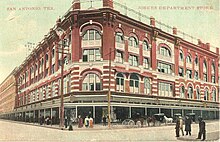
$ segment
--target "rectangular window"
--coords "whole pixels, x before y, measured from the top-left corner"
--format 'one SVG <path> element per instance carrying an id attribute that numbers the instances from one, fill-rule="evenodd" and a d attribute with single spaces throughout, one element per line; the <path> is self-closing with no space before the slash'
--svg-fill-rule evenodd
<path id="1" fill-rule="evenodd" d="M 203 75 L 204 79 L 203 79 L 206 83 L 208 81 L 207 74 L 205 74 Z"/>
<path id="2" fill-rule="evenodd" d="M 192 70 L 187 69 L 186 74 L 187 78 L 193 79 L 192 78 Z"/>
<path id="3" fill-rule="evenodd" d="M 172 65 L 162 63 L 158 63 L 158 71 L 163 73 L 172 74 Z"/>
<path id="4" fill-rule="evenodd" d="M 138 57 L 133 55 L 130 55 L 129 58 L 129 64 L 132 66 L 138 66 Z"/>
<path id="5" fill-rule="evenodd" d="M 169 96 L 169 97 L 173 96 L 173 85 L 169 83 L 161 82 L 159 84 L 159 91 L 158 91 L 160 96 Z"/>
<path id="6" fill-rule="evenodd" d="M 89 33 L 89 40 L 94 40 L 94 30 L 90 30 Z"/>
<path id="7" fill-rule="evenodd" d="M 83 40 L 88 40 L 88 32 L 86 32 L 83 36 Z"/>
<path id="8" fill-rule="evenodd" d="M 149 62 L 148 58 L 144 58 L 143 64 L 144 68 L 147 68 L 148 70 L 149 66 Z"/>
<path id="9" fill-rule="evenodd" d="M 117 51 L 116 54 L 116 62 L 121 63 L 123 63 L 123 53 L 119 51 Z"/>
<path id="10" fill-rule="evenodd" d="M 101 60 L 101 56 L 100 51 L 99 49 L 85 49 L 83 52 L 83 62 L 94 61 L 100 61 Z"/>
<path id="11" fill-rule="evenodd" d="M 179 68 L 179 76 L 184 77 L 184 69 L 183 68 Z"/>
<path id="12" fill-rule="evenodd" d="M 196 71 L 195 70 L 194 77 L 197 81 L 199 77 L 198 75 L 198 71 Z"/>

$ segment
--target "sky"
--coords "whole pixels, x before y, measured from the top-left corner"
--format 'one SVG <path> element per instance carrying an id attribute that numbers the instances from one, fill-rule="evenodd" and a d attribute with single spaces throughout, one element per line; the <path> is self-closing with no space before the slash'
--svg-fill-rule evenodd
<path id="1" fill-rule="evenodd" d="M 58 17 L 62 17 L 71 6 L 72 0 L 0 0 L 0 83 L 8 76 L 15 67 L 21 65 L 29 53 L 27 49 L 28 43 L 38 44 L 55 24 Z M 172 27 L 177 27 L 177 29 L 191 35 L 197 39 L 201 39 L 205 43 L 211 43 L 212 46 L 216 47 L 220 47 L 220 21 L 219 0 L 135 0 L 115 0 L 115 1 L 127 6 L 149 17 L 152 16 L 157 20 L 166 24 Z M 81 7 L 85 8 L 89 7 L 91 3 L 87 4 L 83 3 Z M 100 2 L 92 2 L 93 7 L 98 6 Z M 84 2 L 87 0 L 80 0 Z"/>

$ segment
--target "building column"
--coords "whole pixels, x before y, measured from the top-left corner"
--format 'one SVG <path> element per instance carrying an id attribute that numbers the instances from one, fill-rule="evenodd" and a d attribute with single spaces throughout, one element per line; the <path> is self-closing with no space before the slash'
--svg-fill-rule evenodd
<path id="1" fill-rule="evenodd" d="M 132 115 L 131 108 L 131 107 L 129 107 L 129 118 L 131 118 L 131 113 Z"/>

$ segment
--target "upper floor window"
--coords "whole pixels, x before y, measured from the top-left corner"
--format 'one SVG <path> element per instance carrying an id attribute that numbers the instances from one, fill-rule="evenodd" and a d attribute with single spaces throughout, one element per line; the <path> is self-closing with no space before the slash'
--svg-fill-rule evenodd
<path id="1" fill-rule="evenodd" d="M 192 79 L 192 70 L 187 69 L 186 72 L 186 77 Z"/>
<path id="2" fill-rule="evenodd" d="M 179 56 L 179 60 L 182 61 L 184 61 L 184 56 L 182 50 L 180 50 Z"/>
<path id="3" fill-rule="evenodd" d="M 158 65 L 158 71 L 163 73 L 172 74 L 172 65 L 159 62 Z"/>
<path id="4" fill-rule="evenodd" d="M 151 88 L 150 79 L 146 77 L 144 79 L 144 93 L 148 95 L 151 93 Z"/>
<path id="5" fill-rule="evenodd" d="M 190 85 L 190 87 L 188 87 L 187 97 L 191 99 L 193 98 L 193 89 Z"/>
<path id="6" fill-rule="evenodd" d="M 119 32 L 117 32 L 116 35 L 116 42 L 119 43 L 124 43 L 124 41 L 123 34 Z"/>
<path id="7" fill-rule="evenodd" d="M 124 92 L 124 77 L 122 73 L 118 73 L 116 77 L 116 89 L 117 91 Z"/>
<path id="8" fill-rule="evenodd" d="M 99 49 L 84 49 L 83 52 L 83 62 L 98 61 L 102 60 L 101 59 L 100 49 L 99 51 Z"/>
<path id="9" fill-rule="evenodd" d="M 180 88 L 180 98 L 185 98 L 185 88 L 186 87 L 182 86 Z"/>
<path id="10" fill-rule="evenodd" d="M 148 50 L 149 49 L 149 45 L 148 45 L 147 41 L 143 41 L 143 50 Z"/>
<path id="11" fill-rule="evenodd" d="M 83 81 L 82 86 L 82 90 L 85 91 L 94 91 L 101 90 L 101 81 L 98 75 L 97 75 L 93 73 L 89 73 L 91 74 L 87 74 Z"/>
<path id="12" fill-rule="evenodd" d="M 198 66 L 198 56 L 196 56 L 195 58 L 195 62 L 194 60 L 196 66 Z"/>
<path id="13" fill-rule="evenodd" d="M 196 93 L 196 99 L 199 100 L 200 100 L 200 90 L 197 86 Z"/>
<path id="14" fill-rule="evenodd" d="M 180 67 L 179 68 L 179 76 L 184 77 L 184 69 Z"/>
<path id="15" fill-rule="evenodd" d="M 45 56 L 45 60 L 47 64 L 49 58 L 47 53 Z"/>
<path id="16" fill-rule="evenodd" d="M 161 46 L 163 47 L 160 47 L 160 54 L 167 57 L 171 57 L 171 53 L 169 49 L 165 47 Z"/>
<path id="17" fill-rule="evenodd" d="M 118 50 L 116 52 L 116 62 L 121 63 L 123 63 L 123 52 Z"/>
<path id="18" fill-rule="evenodd" d="M 212 101 L 216 101 L 216 90 L 214 88 L 212 91 Z"/>
<path id="19" fill-rule="evenodd" d="M 172 97 L 173 95 L 173 85 L 169 83 L 161 82 L 159 82 L 159 95 L 162 96 L 167 96 Z"/>
<path id="20" fill-rule="evenodd" d="M 212 83 L 215 83 L 215 67 L 214 63 L 212 63 L 211 70 L 211 79 Z"/>
<path id="21" fill-rule="evenodd" d="M 194 73 L 194 77 L 197 81 L 199 78 L 199 76 L 198 71 L 195 71 Z"/>
<path id="22" fill-rule="evenodd" d="M 204 94 L 204 100 L 209 100 L 209 92 L 207 88 L 206 87 Z"/>
<path id="23" fill-rule="evenodd" d="M 144 58 L 143 64 L 144 68 L 148 69 L 149 67 L 149 59 L 148 58 Z"/>
<path id="24" fill-rule="evenodd" d="M 203 80 L 207 82 L 208 81 L 207 70 L 207 65 L 205 60 L 204 59 L 203 66 Z"/>
<path id="25" fill-rule="evenodd" d="M 139 65 L 138 62 L 138 57 L 134 55 L 129 55 L 129 64 L 132 66 L 138 66 Z"/>
<path id="26" fill-rule="evenodd" d="M 136 38 L 132 36 L 132 38 L 131 36 L 128 40 L 128 45 L 134 47 L 138 48 L 138 42 Z"/>
<path id="27" fill-rule="evenodd" d="M 82 40 L 100 40 L 101 39 L 101 35 L 100 34 L 97 30 L 91 29 L 89 30 L 87 30 L 84 34 L 82 38 L 84 39 Z"/>
<path id="28" fill-rule="evenodd" d="M 55 54 L 55 49 L 53 47 L 51 54 L 52 54 L 52 58 L 54 58 Z"/>
<path id="29" fill-rule="evenodd" d="M 139 93 L 139 78 L 137 74 L 131 74 L 130 79 L 130 92 L 135 93 Z"/>
<path id="30" fill-rule="evenodd" d="M 192 64 L 190 63 L 192 63 L 191 56 L 189 54 L 186 58 L 186 63 Z"/>

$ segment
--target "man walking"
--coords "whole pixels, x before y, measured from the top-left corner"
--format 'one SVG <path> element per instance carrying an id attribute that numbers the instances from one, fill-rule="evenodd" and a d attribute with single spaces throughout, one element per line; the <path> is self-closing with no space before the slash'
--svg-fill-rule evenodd
<path id="1" fill-rule="evenodd" d="M 187 116 L 186 115 L 185 123 L 185 127 L 186 135 L 188 135 L 188 133 L 191 137 L 191 119 Z"/>
<path id="2" fill-rule="evenodd" d="M 205 124 L 204 120 L 200 117 L 198 118 L 199 122 L 199 131 L 197 139 L 201 139 L 202 135 L 203 137 L 202 141 L 204 141 L 206 139 L 206 135 Z"/>
<path id="3" fill-rule="evenodd" d="M 176 128 L 176 137 L 179 137 L 180 124 L 180 122 L 179 118 L 177 118 L 176 125 L 175 130 Z"/>
<path id="4" fill-rule="evenodd" d="M 180 125 L 180 129 L 182 133 L 182 136 L 184 136 L 183 125 L 183 120 L 181 116 L 179 117 Z"/>

